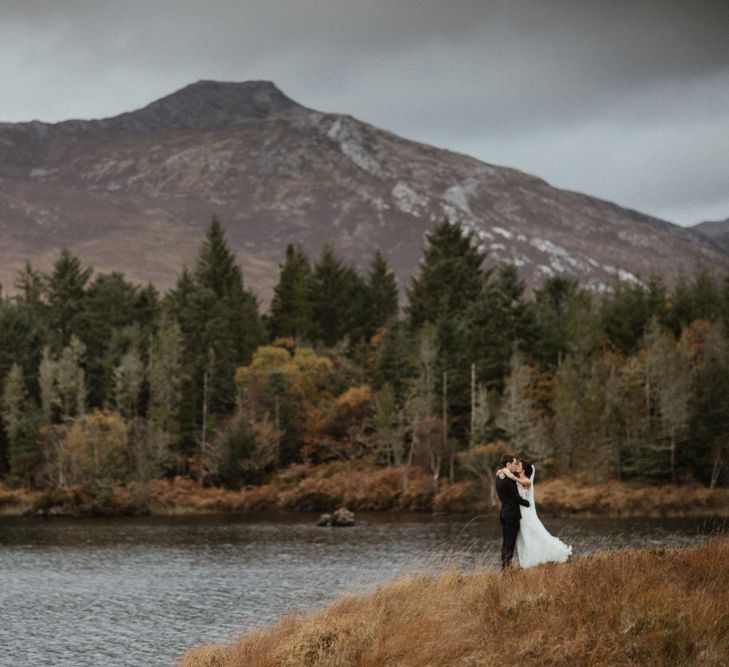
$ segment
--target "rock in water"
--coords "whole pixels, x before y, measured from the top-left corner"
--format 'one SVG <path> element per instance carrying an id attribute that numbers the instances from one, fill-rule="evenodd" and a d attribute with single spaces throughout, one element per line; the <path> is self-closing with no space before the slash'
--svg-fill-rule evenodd
<path id="1" fill-rule="evenodd" d="M 331 526 L 352 526 L 355 524 L 355 520 L 353 512 L 352 512 L 345 507 L 343 507 L 333 512 Z"/>
<path id="2" fill-rule="evenodd" d="M 332 515 L 327 513 L 321 515 L 317 523 L 317 527 L 318 526 L 324 527 L 332 525 Z"/>

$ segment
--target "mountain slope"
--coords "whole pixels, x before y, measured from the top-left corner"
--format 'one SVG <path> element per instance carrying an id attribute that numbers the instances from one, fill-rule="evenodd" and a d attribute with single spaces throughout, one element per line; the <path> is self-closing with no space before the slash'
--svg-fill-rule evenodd
<path id="1" fill-rule="evenodd" d="M 99 270 L 123 270 L 132 280 L 153 282 L 163 289 L 171 285 L 182 263 L 193 260 L 202 232 L 214 213 L 220 217 L 239 256 L 247 281 L 264 300 L 269 299 L 286 243 L 297 240 L 312 255 L 328 240 L 343 255 L 364 268 L 376 247 L 384 249 L 403 286 L 417 268 L 426 231 L 446 215 L 473 232 L 493 260 L 511 258 L 531 286 L 558 272 L 575 276 L 599 292 L 617 276 L 632 280 L 658 269 L 670 275 L 691 271 L 699 261 L 709 266 L 726 265 L 729 254 L 705 236 L 586 195 L 559 190 L 531 175 L 403 139 L 347 116 L 311 111 L 291 100 L 269 82 L 223 83 L 204 81 L 189 86 L 142 109 L 104 120 L 0 124 L 0 280 L 8 289 L 26 258 L 47 269 L 58 247 L 66 245 Z"/>
<path id="2" fill-rule="evenodd" d="M 729 251 L 729 218 L 719 221 L 707 221 L 694 225 L 692 229 L 710 238 L 724 249 Z"/>

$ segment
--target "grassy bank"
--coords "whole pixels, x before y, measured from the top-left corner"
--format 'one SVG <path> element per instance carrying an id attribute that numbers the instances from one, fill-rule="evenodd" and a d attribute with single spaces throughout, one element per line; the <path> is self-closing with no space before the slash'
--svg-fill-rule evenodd
<path id="1" fill-rule="evenodd" d="M 43 495 L 41 492 L 34 491 L 30 491 L 23 489 L 10 489 L 0 484 L 0 516 L 19 515 L 33 511 L 39 498 Z"/>
<path id="2" fill-rule="evenodd" d="M 376 511 L 399 510 L 451 513 L 490 513 L 498 511 L 486 489 L 472 482 L 460 482 L 442 485 L 437 494 L 433 492 L 432 480 L 421 472 L 413 472 L 409 480 L 408 494 L 403 494 L 401 473 L 393 468 L 321 466 L 317 468 L 295 466 L 281 473 L 268 484 L 233 491 L 217 488 L 205 488 L 190 480 L 177 479 L 153 482 L 149 485 L 155 512 L 184 512 L 285 510 L 319 512 L 330 511 L 343 505 L 354 511 Z M 700 486 L 639 486 L 614 481 L 592 484 L 577 480 L 555 479 L 536 485 L 536 498 L 540 513 L 555 516 L 665 517 L 678 516 L 729 516 L 729 489 L 710 489 Z"/>
<path id="3" fill-rule="evenodd" d="M 179 667 L 353 667 L 465 665 L 475 666 L 505 663 L 523 665 L 724 665 L 729 651 L 729 541 L 723 541 L 685 549 L 625 550 L 527 570 L 514 570 L 506 575 L 491 571 L 472 576 L 453 571 L 435 577 L 419 576 L 391 583 L 370 596 L 339 600 L 323 611 L 303 617 L 290 617 L 277 626 L 245 636 L 234 645 L 210 645 L 192 649 L 182 660 Z"/>
<path id="4" fill-rule="evenodd" d="M 278 511 L 326 512 L 344 505 L 354 511 L 381 511 L 400 510 L 471 514 L 496 512 L 488 487 L 474 482 L 462 481 L 452 484 L 442 481 L 436 494 L 431 478 L 418 468 L 411 469 L 405 487 L 401 469 L 361 464 L 334 463 L 320 466 L 294 465 L 275 474 L 267 483 L 234 491 L 215 487 L 207 487 L 187 478 L 166 479 L 120 486 L 89 485 L 42 493 L 0 488 L 0 514 L 35 514 L 108 515 Z M 536 486 L 537 501 L 541 514 L 556 516 L 654 517 L 688 516 L 729 516 L 729 489 L 709 489 L 696 485 L 641 486 L 613 481 L 591 484 L 584 480 L 562 479 L 547 479 Z"/>

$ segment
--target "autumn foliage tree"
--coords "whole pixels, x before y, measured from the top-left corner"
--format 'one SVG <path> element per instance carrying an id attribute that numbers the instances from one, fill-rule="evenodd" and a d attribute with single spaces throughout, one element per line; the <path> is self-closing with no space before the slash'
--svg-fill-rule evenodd
<path id="1" fill-rule="evenodd" d="M 260 347 L 254 354 L 250 364 L 237 369 L 235 378 L 238 389 L 238 402 L 241 410 L 251 424 L 267 421 L 273 423 L 277 431 L 281 432 L 279 460 L 282 464 L 289 463 L 300 458 L 302 445 L 308 439 L 312 416 L 318 413 L 322 405 L 333 398 L 331 387 L 333 365 L 329 359 L 318 355 L 311 348 L 298 348 L 292 340 L 282 339 L 273 345 Z"/>

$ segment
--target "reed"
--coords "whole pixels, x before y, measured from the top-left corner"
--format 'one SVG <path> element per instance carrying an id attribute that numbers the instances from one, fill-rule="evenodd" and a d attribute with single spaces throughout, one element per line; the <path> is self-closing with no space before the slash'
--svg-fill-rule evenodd
<path id="1" fill-rule="evenodd" d="M 369 595 L 340 599 L 318 613 L 287 618 L 278 625 L 245 636 L 232 645 L 206 645 L 189 650 L 178 667 L 419 667 L 447 665 L 474 666 L 499 664 L 534 665 L 664 665 L 725 665 L 729 649 L 729 540 L 721 540 L 690 548 L 622 550 L 526 570 L 515 569 L 507 573 L 487 571 L 469 575 L 454 568 L 435 576 L 417 574 L 394 582 Z"/>

